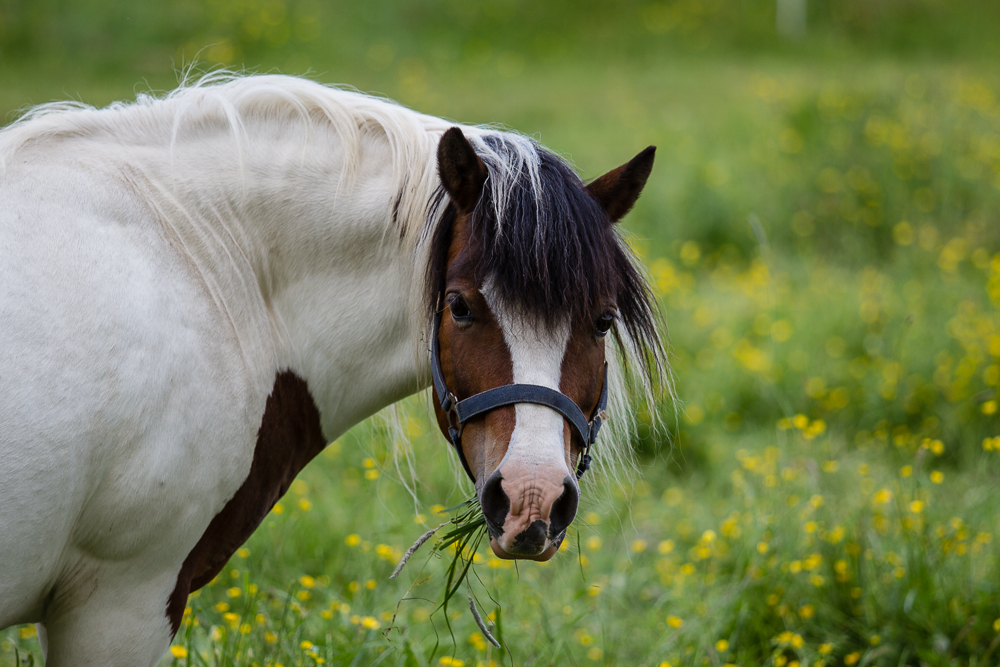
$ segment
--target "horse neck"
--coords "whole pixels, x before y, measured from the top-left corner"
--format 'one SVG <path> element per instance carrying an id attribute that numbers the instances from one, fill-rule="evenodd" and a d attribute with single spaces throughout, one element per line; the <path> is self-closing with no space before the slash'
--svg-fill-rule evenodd
<path id="1" fill-rule="evenodd" d="M 383 135 L 364 136 L 351 171 L 346 170 L 343 144 L 332 133 L 313 128 L 305 133 L 264 125 L 244 128 L 254 141 L 237 150 L 233 137 L 223 133 L 173 143 L 169 163 L 145 164 L 146 181 L 165 222 L 215 293 L 213 298 L 232 321 L 253 374 L 269 390 L 276 371 L 290 370 L 306 381 L 321 414 L 324 434 L 331 439 L 374 412 L 426 386 L 430 374 L 426 355 L 419 353 L 423 320 L 417 312 L 422 273 L 413 245 L 403 241 L 392 221 L 397 200 L 392 173 L 392 154 Z"/>

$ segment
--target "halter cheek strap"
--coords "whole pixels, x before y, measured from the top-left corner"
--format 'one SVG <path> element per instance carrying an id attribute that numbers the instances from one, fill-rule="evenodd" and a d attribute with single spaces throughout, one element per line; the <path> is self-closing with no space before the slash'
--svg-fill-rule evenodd
<path id="1" fill-rule="evenodd" d="M 605 361 L 600 399 L 589 421 L 577 404 L 565 394 L 544 386 L 529 384 L 510 384 L 490 389 L 461 400 L 447 389 L 441 366 L 438 333 L 442 314 L 438 311 L 433 319 L 431 361 L 433 382 L 442 410 L 447 414 L 449 437 L 469 477 L 475 481 L 461 445 L 461 438 L 465 423 L 470 419 L 499 407 L 520 403 L 530 403 L 546 406 L 560 413 L 575 428 L 584 444 L 584 449 L 577 468 L 576 476 L 579 480 L 591 464 L 590 448 L 596 440 L 603 422 L 607 417 L 606 409 L 608 396 L 607 365 Z"/>

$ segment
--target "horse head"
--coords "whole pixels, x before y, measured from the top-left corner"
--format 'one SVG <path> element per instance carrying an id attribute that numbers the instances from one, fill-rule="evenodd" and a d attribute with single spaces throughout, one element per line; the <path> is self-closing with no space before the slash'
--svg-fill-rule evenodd
<path id="1" fill-rule="evenodd" d="M 635 203 L 652 169 L 654 150 L 651 146 L 624 165 L 585 185 L 565 162 L 521 137 L 514 147 L 500 134 L 467 137 L 454 127 L 442 135 L 437 156 L 442 189 L 450 199 L 431 240 L 427 301 L 435 316 L 432 329 L 436 417 L 441 430 L 452 441 L 477 491 L 495 554 L 502 558 L 549 560 L 558 549 L 577 511 L 580 494 L 578 479 L 589 463 L 588 451 L 603 418 L 607 394 L 607 339 L 624 336 L 659 350 L 652 296 L 613 226 Z M 527 145 L 535 154 L 521 164 L 510 158 Z"/>

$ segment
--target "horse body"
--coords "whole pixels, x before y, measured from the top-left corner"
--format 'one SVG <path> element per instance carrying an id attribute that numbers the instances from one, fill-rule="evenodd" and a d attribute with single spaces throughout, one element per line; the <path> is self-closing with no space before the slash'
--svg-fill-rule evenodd
<path id="1" fill-rule="evenodd" d="M 362 419 L 427 385 L 425 278 L 434 226 L 448 201 L 435 196 L 441 155 L 434 152 L 449 124 L 377 100 L 286 77 L 254 77 L 183 91 L 164 100 L 102 110 L 40 112 L 0 134 L 0 378 L 0 627 L 38 621 L 48 665 L 153 665 L 176 633 L 188 593 L 207 583 L 257 526 L 302 467 L 328 442 Z M 511 525 L 549 519 L 576 451 L 561 416 L 543 407 L 519 404 L 486 416 L 493 430 L 471 425 L 465 452 L 478 466 L 476 484 L 481 493 L 503 458 Z M 564 369 L 591 330 L 566 317 L 556 327 L 535 327 L 477 274 L 450 271 L 496 313 L 497 373 L 509 381 L 543 384 L 593 403 L 593 379 L 569 390 Z M 444 349 L 460 351 L 459 329 L 447 322 L 441 334 Z M 444 363 L 450 382 L 464 384 L 457 357 Z M 527 491 L 515 493 L 521 466 Z M 498 537 L 517 555 L 511 535 Z M 470 136 L 495 132 L 466 127 Z M 517 137 L 514 152 L 531 143 Z M 463 238 L 458 224 L 449 239 Z"/>
<path id="2" fill-rule="evenodd" d="M 48 635 L 83 656 L 87 635 L 106 638 L 111 626 L 125 638 L 155 622 L 159 627 L 158 657 L 172 634 L 164 608 L 177 582 L 177 572 L 207 527 L 248 477 L 266 402 L 281 371 L 301 377 L 322 409 L 324 436 L 330 440 L 376 410 L 419 388 L 426 361 L 414 352 L 419 333 L 411 331 L 408 302 L 413 264 L 402 247 L 382 243 L 393 204 L 384 142 L 367 137 L 355 178 L 364 188 L 338 188 L 341 147 L 327 135 L 327 161 L 314 172 L 300 162 L 301 146 L 287 130 L 281 147 L 266 146 L 268 133 L 251 127 L 258 153 L 236 156 L 226 132 L 162 133 L 152 145 L 123 145 L 97 133 L 60 137 L 20 149 L 3 176 L 0 348 L 13 352 L 0 360 L 0 438 L 3 454 L 0 556 L 0 626 L 47 619 Z M 111 621 L 104 610 L 121 606 L 120 626 Z M 112 643 L 149 649 L 148 642 Z M 58 635 L 62 619 L 72 627 Z"/>

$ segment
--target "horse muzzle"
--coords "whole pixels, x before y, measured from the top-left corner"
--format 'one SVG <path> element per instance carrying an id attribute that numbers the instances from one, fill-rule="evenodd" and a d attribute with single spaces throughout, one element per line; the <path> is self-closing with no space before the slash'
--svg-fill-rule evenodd
<path id="1" fill-rule="evenodd" d="M 517 484 L 513 475 L 507 481 L 499 468 L 494 472 L 483 486 L 479 496 L 490 538 L 490 546 L 496 556 L 505 559 L 549 560 L 557 551 L 565 536 L 568 527 L 575 517 L 579 500 L 579 489 L 575 479 L 567 475 L 560 484 L 534 478 L 528 484 Z"/>

